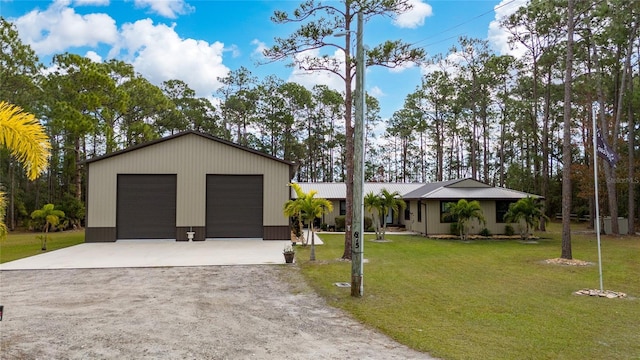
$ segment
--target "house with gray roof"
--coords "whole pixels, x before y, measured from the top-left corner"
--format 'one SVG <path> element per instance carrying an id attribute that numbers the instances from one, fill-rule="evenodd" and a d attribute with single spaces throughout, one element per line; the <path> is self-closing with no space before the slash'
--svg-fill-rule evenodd
<path id="1" fill-rule="evenodd" d="M 475 200 L 479 201 L 486 220 L 486 225 L 472 224 L 471 233 L 479 233 L 483 228 L 487 228 L 492 234 L 503 234 L 507 224 L 504 220 L 504 216 L 508 209 L 510 204 L 528 196 L 540 198 L 536 195 L 500 187 L 495 187 L 470 178 L 430 183 L 365 183 L 363 193 L 379 194 L 383 188 L 391 192 L 397 191 L 408 206 L 402 214 L 391 214 L 386 218 L 387 223 L 403 227 L 407 230 L 427 235 L 450 234 L 452 221 L 447 215 L 448 204 L 455 203 L 460 199 Z M 317 191 L 317 197 L 324 198 L 332 201 L 334 208 L 333 212 L 325 215 L 321 221 L 329 226 L 335 225 L 335 217 L 346 214 L 346 185 L 342 183 L 298 183 L 304 192 Z M 290 195 L 295 199 L 295 191 Z M 370 212 L 364 215 L 371 218 Z"/>

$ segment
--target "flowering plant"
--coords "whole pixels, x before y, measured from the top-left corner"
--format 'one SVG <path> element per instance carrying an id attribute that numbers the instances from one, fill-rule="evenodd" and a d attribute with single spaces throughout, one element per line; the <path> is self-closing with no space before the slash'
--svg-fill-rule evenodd
<path id="1" fill-rule="evenodd" d="M 286 245 L 283 250 L 283 254 L 294 254 L 295 252 L 295 251 L 291 245 Z"/>

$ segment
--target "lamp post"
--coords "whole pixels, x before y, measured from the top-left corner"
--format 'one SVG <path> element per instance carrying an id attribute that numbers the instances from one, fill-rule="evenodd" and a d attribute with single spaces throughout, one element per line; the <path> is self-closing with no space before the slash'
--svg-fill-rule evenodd
<path id="1" fill-rule="evenodd" d="M 365 70 L 366 66 L 364 58 L 363 31 L 363 14 L 360 9 L 357 15 L 356 52 L 356 91 L 354 133 L 354 174 L 353 197 L 352 201 L 353 207 L 352 244 L 352 267 L 351 296 L 356 297 L 363 297 L 363 256 L 364 234 L 364 203 L 363 198 L 364 176 L 364 117 L 366 106 L 365 100 L 364 79 Z"/>

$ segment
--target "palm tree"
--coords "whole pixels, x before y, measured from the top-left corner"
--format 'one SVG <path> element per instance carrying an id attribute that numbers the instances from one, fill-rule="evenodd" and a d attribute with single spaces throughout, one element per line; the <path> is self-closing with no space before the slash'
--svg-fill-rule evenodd
<path id="1" fill-rule="evenodd" d="M 406 208 L 406 203 L 402 200 L 398 191 L 390 192 L 387 189 L 383 188 L 380 195 L 380 199 L 382 207 L 382 213 L 383 225 L 382 238 L 384 239 L 386 232 L 386 218 L 390 211 L 396 216 Z"/>
<path id="2" fill-rule="evenodd" d="M 539 223 L 541 218 L 542 219 L 548 220 L 548 218 L 544 213 L 544 205 L 533 197 L 527 196 L 510 205 L 508 210 L 504 217 L 508 222 L 524 222 L 526 227 L 526 231 L 521 233 L 522 240 L 527 240 L 530 235 L 531 229 L 535 228 Z"/>
<path id="3" fill-rule="evenodd" d="M 315 247 L 313 223 L 316 218 L 321 218 L 323 214 L 333 211 L 333 207 L 331 202 L 322 198 L 315 198 L 317 191 L 311 190 L 303 199 L 301 203 L 301 215 L 308 225 L 310 230 L 311 242 L 310 261 L 315 261 Z"/>
<path id="4" fill-rule="evenodd" d="M 383 236 L 380 223 L 381 219 L 381 215 L 383 211 L 381 198 L 373 193 L 374 192 L 370 192 L 365 195 L 364 199 L 364 205 L 367 211 L 368 211 L 372 214 L 376 235 L 376 240 L 382 240 Z"/>
<path id="5" fill-rule="evenodd" d="M 308 224 L 310 231 L 309 235 L 311 238 L 311 250 L 310 261 L 315 261 L 315 247 L 313 223 L 316 218 L 321 218 L 323 214 L 333 211 L 333 207 L 331 202 L 322 198 L 314 198 L 318 191 L 312 190 L 308 193 L 304 193 L 299 185 L 295 183 L 288 184 L 296 191 L 296 199 L 289 200 L 285 203 L 283 211 L 286 216 L 297 216 L 300 222 L 305 222 Z"/>
<path id="6" fill-rule="evenodd" d="M 10 151 L 23 165 L 30 180 L 35 180 L 47 167 L 51 147 L 44 128 L 35 117 L 33 114 L 24 112 L 20 107 L 12 105 L 0 100 L 0 145 L 7 147 Z"/>
<path id="7" fill-rule="evenodd" d="M 50 228 L 58 225 L 61 218 L 65 216 L 64 212 L 60 210 L 57 210 L 53 204 L 45 204 L 42 209 L 36 210 L 31 213 L 32 219 L 44 220 L 44 224 L 42 230 L 43 233 L 42 238 L 42 250 L 46 250 L 47 239 L 49 230 Z"/>
<path id="8" fill-rule="evenodd" d="M 51 147 L 44 128 L 37 120 L 34 115 L 25 112 L 19 107 L 15 106 L 0 100 L 0 145 L 8 148 L 12 155 L 18 159 L 23 165 L 30 180 L 34 180 L 48 167 L 48 159 Z M 0 239 L 5 237 L 7 232 L 6 224 L 4 222 L 4 216 L 0 217 Z M 4 200 L 4 193 L 0 192 L 0 207 L 2 208 L 0 214 L 5 215 L 6 203 Z"/>
<path id="9" fill-rule="evenodd" d="M 467 240 L 469 228 L 468 224 L 472 219 L 476 219 L 483 224 L 486 223 L 480 203 L 476 200 L 468 202 L 466 199 L 460 199 L 457 203 L 448 205 L 448 211 L 453 218 L 457 219 L 457 223 L 462 241 Z"/>
<path id="10" fill-rule="evenodd" d="M 296 199 L 291 199 L 287 201 L 284 205 L 283 211 L 285 216 L 292 218 L 298 222 L 297 230 L 302 231 L 303 225 L 303 220 L 301 212 L 301 206 L 303 199 L 306 195 L 302 190 L 299 184 L 293 183 L 288 184 L 293 188 L 296 193 Z M 302 235 L 297 231 L 295 231 L 295 235 L 298 239 Z M 306 239 L 305 241 L 303 236 L 303 245 L 307 244 Z"/>

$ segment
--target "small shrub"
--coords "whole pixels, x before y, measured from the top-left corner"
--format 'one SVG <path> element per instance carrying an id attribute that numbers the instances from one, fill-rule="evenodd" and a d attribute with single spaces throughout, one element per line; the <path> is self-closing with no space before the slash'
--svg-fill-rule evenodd
<path id="1" fill-rule="evenodd" d="M 480 231 L 479 235 L 480 235 L 484 237 L 488 237 L 492 236 L 492 234 L 489 229 L 485 228 L 484 228 Z"/>
<path id="2" fill-rule="evenodd" d="M 327 231 L 328 227 L 329 226 L 325 223 L 323 223 L 320 225 L 320 229 L 323 231 Z"/>
<path id="3" fill-rule="evenodd" d="M 335 218 L 335 223 L 336 231 L 345 231 L 345 216 L 339 216 Z"/>
<path id="4" fill-rule="evenodd" d="M 512 225 L 511 224 L 507 224 L 506 226 L 505 224 L 505 235 L 509 236 L 513 236 L 515 233 L 515 231 Z"/>
<path id="5" fill-rule="evenodd" d="M 83 202 L 70 195 L 65 195 L 60 206 L 59 205 L 59 210 L 63 211 L 68 221 L 59 225 L 60 230 L 73 229 L 81 227 L 86 215 L 86 210 Z"/>

